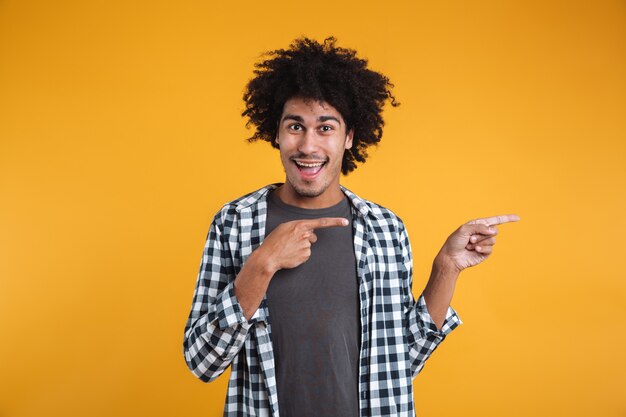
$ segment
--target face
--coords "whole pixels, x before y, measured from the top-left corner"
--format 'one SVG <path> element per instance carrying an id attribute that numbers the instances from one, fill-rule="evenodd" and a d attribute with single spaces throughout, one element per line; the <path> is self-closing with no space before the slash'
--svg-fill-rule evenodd
<path id="1" fill-rule="evenodd" d="M 276 141 L 280 150 L 280 154 L 286 175 L 283 197 L 295 205 L 299 201 L 311 206 L 311 199 L 315 200 L 316 206 L 338 203 L 341 196 L 339 181 L 344 151 L 352 146 L 353 131 L 346 133 L 346 125 L 340 113 L 328 103 L 294 97 L 286 101 L 279 123 Z"/>

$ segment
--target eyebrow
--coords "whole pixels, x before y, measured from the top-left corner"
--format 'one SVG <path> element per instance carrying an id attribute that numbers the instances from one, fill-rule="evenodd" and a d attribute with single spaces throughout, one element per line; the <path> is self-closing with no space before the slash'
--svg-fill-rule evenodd
<path id="1" fill-rule="evenodd" d="M 286 120 L 294 120 L 302 123 L 305 120 L 300 116 L 292 114 L 286 114 L 283 118 L 281 122 L 281 123 L 285 121 Z M 339 119 L 333 116 L 325 115 L 323 116 L 319 116 L 317 120 L 319 122 L 324 122 L 329 120 L 333 120 L 335 121 L 340 125 L 342 124 L 341 123 Z"/>

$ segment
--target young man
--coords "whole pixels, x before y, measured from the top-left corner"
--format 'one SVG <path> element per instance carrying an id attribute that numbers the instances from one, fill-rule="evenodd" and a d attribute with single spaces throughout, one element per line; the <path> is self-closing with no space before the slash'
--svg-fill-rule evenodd
<path id="1" fill-rule="evenodd" d="M 408 235 L 402 222 L 392 211 L 361 198 L 340 185 L 340 173 L 347 174 L 366 158 L 365 148 L 381 139 L 383 122 L 381 110 L 387 100 L 398 106 L 390 91 L 392 85 L 386 77 L 366 68 L 367 61 L 357 58 L 354 51 L 336 47 L 334 37 L 321 44 L 306 38 L 296 40 L 289 49 L 272 51 L 271 58 L 257 65 L 256 76 L 247 86 L 244 114 L 257 129 L 251 140 L 263 139 L 278 148 L 287 178 L 283 184 L 271 184 L 223 206 L 213 220 L 207 238 L 192 305 L 184 336 L 184 355 L 190 370 L 205 383 L 213 380 L 231 366 L 224 416 L 415 416 L 411 383 L 435 348 L 461 322 L 450 303 L 459 272 L 486 259 L 495 243 L 496 224 L 520 219 L 514 215 L 472 220 L 455 231 L 447 240 L 434 261 L 429 282 L 416 303 L 412 293 L 412 258 Z"/>

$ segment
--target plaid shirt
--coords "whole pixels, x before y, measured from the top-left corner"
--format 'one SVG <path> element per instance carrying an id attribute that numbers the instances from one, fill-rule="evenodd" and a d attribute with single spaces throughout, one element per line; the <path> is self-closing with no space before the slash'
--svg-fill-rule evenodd
<path id="1" fill-rule="evenodd" d="M 250 320 L 246 319 L 234 293 L 234 280 L 247 258 L 262 242 L 265 235 L 268 191 L 279 185 L 272 184 L 224 205 L 215 216 L 208 232 L 190 313 L 185 327 L 183 347 L 185 360 L 191 371 L 204 382 L 210 382 L 223 373 L 230 364 L 231 370 L 223 416 L 279 416 L 278 397 L 275 374 L 275 365 L 271 339 L 271 321 L 265 297 Z M 359 282 L 361 332 L 360 364 L 358 380 L 360 393 L 359 404 L 361 416 L 415 416 L 413 401 L 412 380 L 422 369 L 425 362 L 449 332 L 462 323 L 455 311 L 449 306 L 442 329 L 438 330 L 427 310 L 423 295 L 415 302 L 412 292 L 412 258 L 408 235 L 401 220 L 389 210 L 359 197 L 341 186 L 351 203 L 353 235 Z"/>

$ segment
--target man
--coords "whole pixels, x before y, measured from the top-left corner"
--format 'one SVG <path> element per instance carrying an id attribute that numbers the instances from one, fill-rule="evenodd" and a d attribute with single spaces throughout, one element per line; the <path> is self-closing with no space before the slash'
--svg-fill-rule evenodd
<path id="1" fill-rule="evenodd" d="M 208 233 L 192 305 L 184 336 L 184 355 L 190 370 L 205 383 L 213 380 L 231 366 L 224 416 L 415 416 L 411 383 L 435 348 L 461 322 L 450 303 L 459 272 L 486 259 L 495 243 L 496 224 L 520 219 L 514 215 L 477 219 L 460 227 L 447 240 L 434 261 L 429 282 L 416 303 L 412 294 L 412 255 L 407 232 L 401 220 L 392 211 L 361 198 L 340 185 L 340 173 L 347 174 L 366 158 L 365 148 L 381 139 L 383 122 L 381 111 L 386 99 L 398 106 L 390 91 L 391 84 L 385 76 L 367 69 L 365 60 L 357 58 L 354 51 L 336 47 L 334 37 L 321 44 L 306 38 L 295 41 L 288 50 L 272 51 L 271 58 L 257 65 L 256 76 L 247 86 L 244 114 L 257 129 L 251 140 L 263 139 L 278 148 L 287 179 L 283 184 L 271 184 L 227 204 L 216 214 Z"/>

